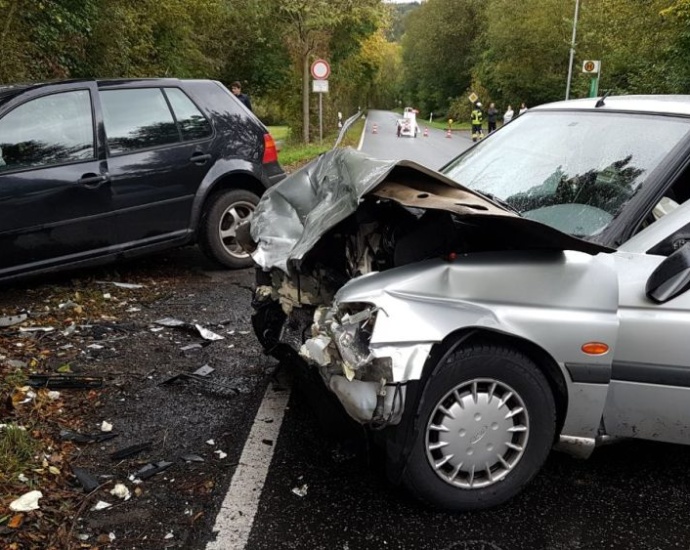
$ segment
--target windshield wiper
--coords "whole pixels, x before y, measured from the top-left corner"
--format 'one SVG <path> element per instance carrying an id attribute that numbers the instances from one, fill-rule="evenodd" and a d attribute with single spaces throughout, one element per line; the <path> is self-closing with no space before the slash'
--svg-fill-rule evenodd
<path id="1" fill-rule="evenodd" d="M 521 215 L 520 211 L 512 205 L 503 199 L 502 199 L 491 193 L 480 191 L 473 189 L 473 191 L 481 195 L 491 201 L 495 203 L 516 214 Z"/>

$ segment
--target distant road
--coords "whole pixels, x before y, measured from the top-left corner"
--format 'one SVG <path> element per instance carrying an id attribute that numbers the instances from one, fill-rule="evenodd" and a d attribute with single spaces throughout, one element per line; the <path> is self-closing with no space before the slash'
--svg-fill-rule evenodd
<path id="1" fill-rule="evenodd" d="M 425 127 L 424 120 L 417 119 L 420 130 L 417 138 L 403 137 L 398 138 L 396 134 L 396 121 L 402 115 L 389 111 L 370 110 L 367 117 L 362 151 L 376 158 L 399 160 L 406 159 L 415 161 L 436 170 L 473 144 L 466 132 L 454 132 L 451 138 L 446 138 L 446 131 L 429 128 L 429 137 L 423 137 Z M 377 133 L 373 134 L 374 124 L 377 128 Z"/>

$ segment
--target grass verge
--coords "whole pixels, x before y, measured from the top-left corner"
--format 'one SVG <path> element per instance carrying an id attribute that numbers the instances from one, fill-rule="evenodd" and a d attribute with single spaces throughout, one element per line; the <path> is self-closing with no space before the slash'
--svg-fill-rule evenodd
<path id="1" fill-rule="evenodd" d="M 314 144 L 284 143 L 279 152 L 279 161 L 283 167 L 288 172 L 292 172 L 315 158 L 322 153 L 331 149 L 337 138 L 338 133 L 335 132 L 325 135 L 322 144 Z M 357 147 L 360 137 L 364 127 L 364 119 L 360 118 L 347 131 L 341 142 L 340 147 Z M 274 127 L 279 129 L 284 127 Z"/>

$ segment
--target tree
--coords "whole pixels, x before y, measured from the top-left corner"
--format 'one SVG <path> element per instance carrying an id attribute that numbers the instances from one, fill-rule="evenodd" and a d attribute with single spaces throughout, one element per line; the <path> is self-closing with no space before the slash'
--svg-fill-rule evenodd
<path id="1" fill-rule="evenodd" d="M 383 12 L 380 0 L 273 0 L 272 6 L 273 12 L 280 24 L 287 47 L 296 69 L 297 74 L 301 74 L 302 116 L 302 138 L 305 143 L 309 142 L 310 119 L 309 114 L 309 98 L 310 64 L 315 54 L 326 56 L 329 52 L 332 40 L 339 45 L 338 54 L 344 49 L 345 56 L 349 47 L 356 51 L 362 39 L 376 29 Z"/>

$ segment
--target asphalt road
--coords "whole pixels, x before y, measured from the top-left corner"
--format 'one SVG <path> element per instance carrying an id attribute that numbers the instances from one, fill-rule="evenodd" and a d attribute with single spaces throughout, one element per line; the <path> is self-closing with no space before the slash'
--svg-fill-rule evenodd
<path id="1" fill-rule="evenodd" d="M 417 138 L 405 137 L 398 138 L 396 134 L 396 122 L 400 115 L 389 111 L 378 111 L 374 110 L 368 112 L 362 150 L 374 157 L 397 160 L 405 159 L 412 160 L 433 169 L 438 169 L 473 144 L 467 132 L 453 132 L 450 138 L 446 137 L 446 131 L 425 127 L 423 119 L 416 120 L 421 130 Z M 424 137 L 424 129 L 428 128 L 428 137 Z M 376 133 L 373 132 L 376 125 Z"/>

